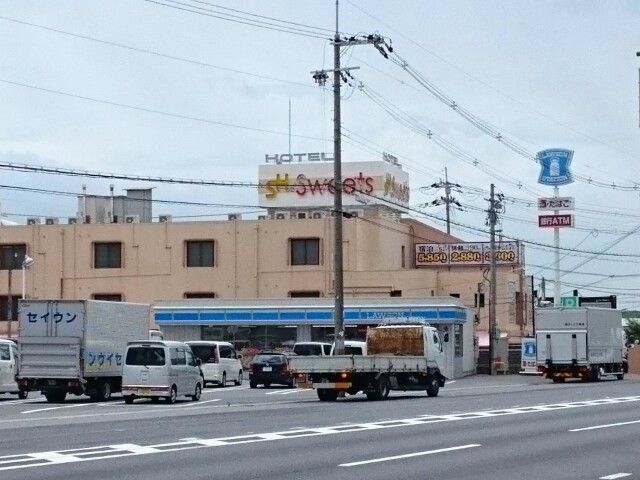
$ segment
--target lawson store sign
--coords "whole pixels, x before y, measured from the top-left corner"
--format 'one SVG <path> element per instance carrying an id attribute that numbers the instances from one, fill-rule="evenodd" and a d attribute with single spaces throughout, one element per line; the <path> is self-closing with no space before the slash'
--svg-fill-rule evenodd
<path id="1" fill-rule="evenodd" d="M 157 325 L 298 325 L 302 324 L 325 325 L 333 325 L 333 309 L 311 307 L 305 308 L 233 308 L 197 307 L 192 308 L 164 306 L 160 307 L 156 306 L 154 310 L 154 317 Z M 344 316 L 346 325 L 369 324 L 376 325 L 380 323 L 394 319 L 423 321 L 438 323 L 465 323 L 467 319 L 467 311 L 464 307 L 448 306 L 420 306 L 418 307 L 393 308 L 377 307 L 346 307 Z"/>

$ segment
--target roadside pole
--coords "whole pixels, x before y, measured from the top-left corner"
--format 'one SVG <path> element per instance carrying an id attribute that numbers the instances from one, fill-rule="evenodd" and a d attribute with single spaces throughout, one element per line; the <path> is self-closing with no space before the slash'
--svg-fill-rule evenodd
<path id="1" fill-rule="evenodd" d="M 490 290 L 489 313 L 489 342 L 490 364 L 491 375 L 496 375 L 496 369 L 497 337 L 496 314 L 497 292 L 497 282 L 496 261 L 495 228 L 497 221 L 497 217 L 495 197 L 495 185 L 491 183 L 490 190 L 490 194 L 488 216 L 490 231 L 490 250 L 491 254 L 490 263 Z"/>
<path id="2" fill-rule="evenodd" d="M 554 306 L 558 308 L 561 304 L 561 296 L 560 263 L 560 235 L 559 228 L 555 226 L 554 231 L 554 245 L 555 255 L 554 264 L 555 272 L 554 295 Z M 557 198 L 559 197 L 559 190 L 558 186 L 554 186 L 554 197 Z M 554 210 L 554 215 L 559 215 L 560 211 L 558 210 Z"/>

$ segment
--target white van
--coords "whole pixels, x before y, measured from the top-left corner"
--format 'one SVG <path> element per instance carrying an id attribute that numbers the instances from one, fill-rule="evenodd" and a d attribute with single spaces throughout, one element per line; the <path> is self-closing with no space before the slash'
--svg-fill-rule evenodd
<path id="1" fill-rule="evenodd" d="M 296 355 L 301 356 L 322 356 L 329 355 L 331 350 L 331 344 L 322 342 L 298 342 L 294 344 L 293 351 Z"/>
<path id="2" fill-rule="evenodd" d="M 16 381 L 17 369 L 17 360 L 18 356 L 17 351 L 17 346 L 13 341 L 9 340 L 0 339 L 0 394 L 5 393 L 17 394 L 19 398 L 26 399 L 28 395 L 28 390 L 20 391 Z"/>
<path id="3" fill-rule="evenodd" d="M 194 354 L 201 362 L 201 366 L 204 377 L 204 386 L 208 383 L 213 383 L 225 388 L 228 381 L 233 381 L 236 386 L 242 385 L 243 371 L 242 366 L 240 361 L 241 355 L 237 354 L 234 345 L 228 342 L 214 341 L 190 341 L 185 343 L 191 347 Z"/>
<path id="4" fill-rule="evenodd" d="M 344 340 L 344 355 L 367 355 L 367 347 L 366 342 L 362 341 Z M 335 347 L 335 342 L 331 348 L 331 355 L 334 355 Z"/>
<path id="5" fill-rule="evenodd" d="M 126 404 L 131 404 L 135 398 L 151 398 L 152 402 L 163 398 L 169 403 L 174 404 L 178 397 L 188 397 L 197 402 L 200 398 L 204 381 L 200 367 L 200 361 L 194 356 L 190 347 L 183 342 L 165 341 L 141 341 L 128 343 L 125 358 L 125 363 L 123 368 L 122 393 Z"/>

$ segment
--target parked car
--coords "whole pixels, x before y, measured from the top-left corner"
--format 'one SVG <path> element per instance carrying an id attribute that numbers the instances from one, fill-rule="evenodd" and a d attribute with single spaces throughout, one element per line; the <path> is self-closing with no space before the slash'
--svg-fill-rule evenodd
<path id="1" fill-rule="evenodd" d="M 28 390 L 20 390 L 16 381 L 17 369 L 17 360 L 18 354 L 16 345 L 13 341 L 0 339 L 0 394 L 5 393 L 17 394 L 19 398 L 26 399 L 28 395 Z"/>
<path id="2" fill-rule="evenodd" d="M 346 340 L 344 343 L 344 355 L 367 355 L 367 347 L 366 342 L 360 341 Z M 331 348 L 330 355 L 334 355 L 335 347 L 335 342 Z"/>
<path id="3" fill-rule="evenodd" d="M 158 401 L 161 397 L 171 404 L 175 403 L 178 397 L 188 397 L 197 402 L 200 398 L 204 380 L 200 366 L 200 361 L 194 356 L 190 347 L 186 343 L 170 341 L 141 341 L 129 343 L 126 350 L 123 374 L 122 394 L 127 404 L 132 404 L 135 398 L 149 398 L 153 401 Z"/>
<path id="4" fill-rule="evenodd" d="M 228 342 L 212 341 L 190 341 L 185 343 L 187 343 L 191 348 L 196 357 L 200 359 L 201 363 L 201 367 L 204 375 L 204 385 L 211 383 L 219 385 L 221 387 L 225 387 L 229 381 L 233 381 L 236 386 L 242 385 L 243 372 L 242 365 L 240 361 L 241 355 L 237 354 L 233 344 Z"/>
<path id="5" fill-rule="evenodd" d="M 278 384 L 285 385 L 290 387 L 294 387 L 294 379 L 289 370 L 288 365 L 288 358 L 291 354 L 276 352 L 260 352 L 254 357 L 250 366 L 249 380 L 251 388 L 256 388 L 258 384 L 263 384 L 265 388 L 269 388 L 273 384 Z"/>
<path id="6" fill-rule="evenodd" d="M 330 343 L 318 342 L 297 342 L 294 346 L 293 351 L 296 355 L 303 356 L 317 356 L 330 355 L 332 345 Z"/>

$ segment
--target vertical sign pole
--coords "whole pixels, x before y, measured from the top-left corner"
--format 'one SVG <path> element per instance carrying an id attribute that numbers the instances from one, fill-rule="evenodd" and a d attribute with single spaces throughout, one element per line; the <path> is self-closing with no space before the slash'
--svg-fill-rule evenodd
<path id="1" fill-rule="evenodd" d="M 554 306 L 559 307 L 561 303 L 561 295 L 560 272 L 560 235 L 558 227 L 554 227 L 554 232 L 555 270 L 554 298 Z M 559 189 L 556 185 L 554 188 L 554 197 L 559 197 Z M 554 214 L 557 215 L 559 214 L 559 210 L 554 210 Z"/>

